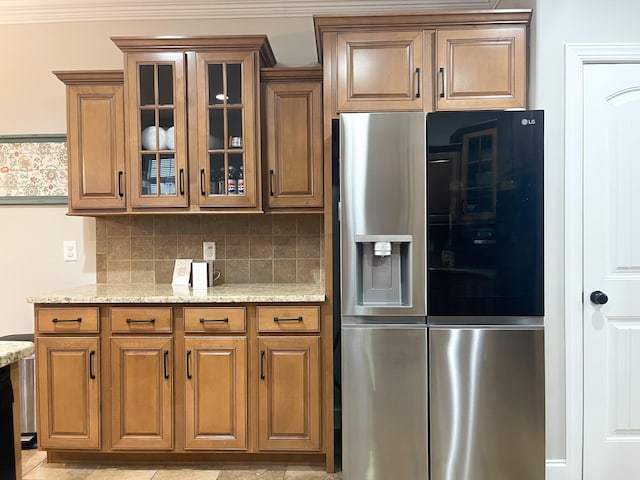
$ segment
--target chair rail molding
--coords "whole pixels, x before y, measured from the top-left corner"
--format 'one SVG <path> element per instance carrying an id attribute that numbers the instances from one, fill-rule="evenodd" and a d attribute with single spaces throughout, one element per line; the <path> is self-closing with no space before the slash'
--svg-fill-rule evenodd
<path id="1" fill-rule="evenodd" d="M 178 2 L 174 0 L 19 0 L 2 0 L 0 4 L 0 24 L 84 21 L 139 20 L 236 18 L 269 17 L 304 17 L 319 14 L 404 12 L 434 10 L 484 9 L 496 8 L 502 0 L 346 0 L 240 0 L 236 1 L 222 0 L 186 0 Z"/>

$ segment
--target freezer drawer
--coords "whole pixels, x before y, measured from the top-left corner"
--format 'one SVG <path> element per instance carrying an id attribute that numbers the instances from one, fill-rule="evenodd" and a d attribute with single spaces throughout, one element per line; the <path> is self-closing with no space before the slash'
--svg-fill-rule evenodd
<path id="1" fill-rule="evenodd" d="M 343 480 L 365 480 L 428 479 L 427 359 L 427 325 L 402 327 L 365 325 L 342 327 L 342 380 Z"/>
<path id="2" fill-rule="evenodd" d="M 431 478 L 435 480 L 545 480 L 544 340 L 543 329 L 482 327 L 476 328 L 439 328 L 429 328 Z"/>

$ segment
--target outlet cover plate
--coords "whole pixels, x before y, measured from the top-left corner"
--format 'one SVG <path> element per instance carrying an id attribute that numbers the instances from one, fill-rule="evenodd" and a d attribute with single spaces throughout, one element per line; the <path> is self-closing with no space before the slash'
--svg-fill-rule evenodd
<path id="1" fill-rule="evenodd" d="M 207 261 L 212 261 L 216 259 L 216 243 L 214 242 L 203 242 L 203 259 Z"/>

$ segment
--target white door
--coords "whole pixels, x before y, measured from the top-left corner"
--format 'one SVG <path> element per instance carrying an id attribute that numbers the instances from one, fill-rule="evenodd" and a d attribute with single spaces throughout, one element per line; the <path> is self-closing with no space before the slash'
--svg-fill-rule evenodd
<path id="1" fill-rule="evenodd" d="M 583 200 L 584 280 L 584 458 L 583 480 L 635 480 L 640 478 L 640 64 L 586 64 L 584 72 L 584 196 Z M 602 296 L 591 301 L 592 292 L 600 291 L 609 298 L 607 302 Z"/>

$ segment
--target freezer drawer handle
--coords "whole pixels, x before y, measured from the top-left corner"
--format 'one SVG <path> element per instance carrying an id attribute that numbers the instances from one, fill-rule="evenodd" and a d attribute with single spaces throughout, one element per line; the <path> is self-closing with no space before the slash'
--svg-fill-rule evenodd
<path id="1" fill-rule="evenodd" d="M 286 318 L 274 317 L 273 320 L 275 322 L 301 322 L 303 321 L 303 317 L 301 316 L 294 318 Z"/>
<path id="2" fill-rule="evenodd" d="M 53 318 L 52 321 L 54 323 L 73 323 L 75 322 L 80 323 L 82 322 L 82 318 L 80 317 L 73 319 L 63 319 Z"/>
<path id="3" fill-rule="evenodd" d="M 210 319 L 200 318 L 199 321 L 201 323 L 215 322 L 222 323 L 227 323 L 229 322 L 229 318 L 227 317 L 219 319 Z"/>

